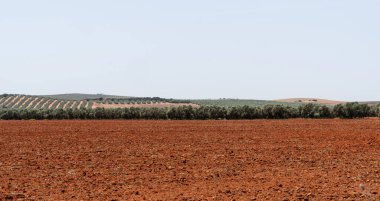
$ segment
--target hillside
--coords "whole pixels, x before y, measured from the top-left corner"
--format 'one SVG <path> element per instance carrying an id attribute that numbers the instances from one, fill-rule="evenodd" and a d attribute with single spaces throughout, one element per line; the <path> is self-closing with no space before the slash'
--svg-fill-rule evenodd
<path id="1" fill-rule="evenodd" d="M 133 107 L 154 108 L 158 108 L 189 105 L 194 107 L 198 107 L 198 105 L 187 101 L 182 101 L 170 99 L 164 99 L 156 97 L 152 98 L 148 98 L 124 97 L 120 96 L 100 95 L 78 94 L 69 94 L 42 96 L 21 95 L 17 94 L 8 95 L 0 95 L 0 107 L 4 108 L 19 109 L 78 109 L 85 108 L 89 109 L 102 108 L 128 108 Z"/>
<path id="2" fill-rule="evenodd" d="M 380 104 L 380 101 L 363 101 L 365 102 L 360 102 L 358 103 L 371 105 L 376 105 Z"/>
<path id="3" fill-rule="evenodd" d="M 130 98 L 126 96 L 109 95 L 101 94 L 90 94 L 72 93 L 68 93 L 70 94 L 65 94 L 47 95 L 39 95 L 42 97 L 46 97 L 54 99 L 71 100 L 78 100 L 99 99 L 104 98 L 102 99 L 115 98 Z"/>
<path id="4" fill-rule="evenodd" d="M 99 108 L 117 108 L 140 107 L 157 107 L 157 108 L 189 105 L 194 107 L 205 106 L 220 106 L 224 107 L 241 106 L 245 105 L 255 107 L 262 107 L 270 104 L 275 105 L 298 106 L 303 103 L 297 103 L 277 102 L 261 100 L 239 99 L 201 99 L 191 100 L 167 99 L 156 97 L 133 97 L 98 94 L 83 94 L 76 93 L 72 94 L 44 95 L 35 96 L 14 94 L 12 95 L 0 95 L 0 107 L 19 109 L 62 109 Z"/>
<path id="5" fill-rule="evenodd" d="M 208 106 L 219 106 L 226 107 L 241 106 L 245 106 L 245 105 L 253 107 L 262 107 L 266 105 L 277 105 L 294 106 L 298 106 L 303 103 L 284 102 L 280 102 L 263 100 L 245 99 L 197 99 L 195 100 L 190 100 L 190 102 L 201 105 Z"/>
<path id="6" fill-rule="evenodd" d="M 79 100 L 67 100 L 49 97 L 36 96 L 26 95 L 2 95 L 0 98 L 0 107 L 16 109 L 66 109 L 73 108 L 71 109 L 88 108 L 92 108 L 93 105 L 93 101 Z"/>
<path id="7" fill-rule="evenodd" d="M 335 105 L 345 103 L 344 101 L 340 101 L 324 99 L 312 98 L 291 98 L 287 99 L 282 99 L 274 100 L 272 101 L 279 102 L 296 103 L 311 103 L 327 105 Z"/>
<path id="8" fill-rule="evenodd" d="M 182 106 L 186 106 L 187 105 L 195 107 L 204 106 L 217 106 L 226 107 L 241 106 L 262 107 L 266 105 L 281 105 L 295 107 L 308 103 L 312 103 L 332 106 L 341 103 L 346 103 L 342 101 L 336 101 L 324 99 L 306 98 L 298 98 L 282 99 L 270 101 L 264 100 L 242 99 L 196 99 L 190 100 L 172 99 L 168 99 L 156 97 L 137 97 L 121 96 L 98 94 L 84 94 L 74 93 L 72 94 L 65 94 L 38 96 L 14 94 L 6 94 L 0 95 L 0 107 L 4 108 L 23 109 L 59 109 L 102 108 L 124 108 L 137 107 L 150 108 L 154 107 L 158 108 Z M 360 102 L 364 104 L 375 105 L 379 103 L 378 101 L 371 101 L 367 102 Z"/>

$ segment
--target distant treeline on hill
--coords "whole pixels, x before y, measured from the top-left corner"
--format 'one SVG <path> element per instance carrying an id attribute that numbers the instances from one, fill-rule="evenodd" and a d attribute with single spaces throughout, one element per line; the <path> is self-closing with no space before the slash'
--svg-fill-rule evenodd
<path id="1" fill-rule="evenodd" d="M 352 103 L 338 104 L 332 108 L 327 106 L 314 104 L 307 104 L 294 107 L 279 105 L 268 105 L 261 107 L 240 106 L 236 107 L 205 106 L 197 107 L 185 106 L 165 108 L 128 108 L 106 109 L 102 108 L 90 109 L 85 108 L 77 109 L 18 109 L 0 108 L 0 119 L 5 120 L 51 119 L 160 119 L 183 120 L 190 120 L 195 119 L 199 120 L 218 119 L 277 119 L 300 118 L 353 118 L 376 117 L 380 117 L 380 105 L 374 106 L 370 106 L 366 104 Z"/>

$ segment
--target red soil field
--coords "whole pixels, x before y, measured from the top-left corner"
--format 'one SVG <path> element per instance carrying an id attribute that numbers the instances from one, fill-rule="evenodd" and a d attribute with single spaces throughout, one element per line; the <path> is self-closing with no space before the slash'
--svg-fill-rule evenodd
<path id="1" fill-rule="evenodd" d="M 196 200 L 203 199 L 218 200 L 380 200 L 380 119 L 346 120 L 307 120 L 295 119 L 288 120 L 216 121 L 0 121 L 0 200 L 10 199 L 33 200 Z"/>

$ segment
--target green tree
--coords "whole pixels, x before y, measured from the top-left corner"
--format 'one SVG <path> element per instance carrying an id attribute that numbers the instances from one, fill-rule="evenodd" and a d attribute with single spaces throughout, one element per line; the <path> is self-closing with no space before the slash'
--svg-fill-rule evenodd
<path id="1" fill-rule="evenodd" d="M 314 118 L 315 116 L 315 104 L 309 103 L 301 106 L 299 106 L 300 116 L 304 118 Z"/>

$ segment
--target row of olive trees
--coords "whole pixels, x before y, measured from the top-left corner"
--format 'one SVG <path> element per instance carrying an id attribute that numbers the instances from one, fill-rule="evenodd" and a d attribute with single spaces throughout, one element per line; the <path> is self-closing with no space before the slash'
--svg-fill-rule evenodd
<path id="1" fill-rule="evenodd" d="M 166 108 L 128 108 L 106 109 L 102 108 L 90 109 L 80 108 L 82 109 L 43 109 L 37 110 L 0 108 L 0 119 L 8 120 L 33 119 L 176 119 L 180 120 L 185 119 L 198 119 L 202 120 L 213 119 L 277 119 L 300 118 L 354 118 L 373 117 L 380 116 L 379 106 L 369 106 L 365 104 L 351 103 L 337 105 L 332 108 L 323 105 L 309 104 L 302 105 L 297 108 L 280 105 L 267 105 L 263 107 L 252 107 L 246 106 L 232 107 L 208 106 L 196 107 L 186 106 Z"/>
<path id="2" fill-rule="evenodd" d="M 178 103 L 191 103 L 191 101 L 187 100 L 168 99 L 164 98 L 156 97 L 137 97 L 119 98 L 106 98 L 100 97 L 102 98 L 92 99 L 84 99 L 87 101 L 95 101 L 105 103 L 115 104 L 126 103 L 137 103 L 142 104 L 154 102 L 153 103 L 161 102 Z"/>

